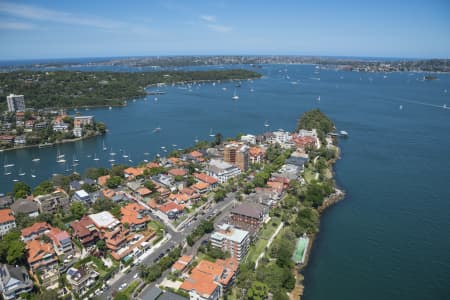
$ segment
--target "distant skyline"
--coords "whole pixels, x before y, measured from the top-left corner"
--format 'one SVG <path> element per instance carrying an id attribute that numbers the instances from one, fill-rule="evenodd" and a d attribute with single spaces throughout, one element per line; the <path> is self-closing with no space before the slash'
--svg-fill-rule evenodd
<path id="1" fill-rule="evenodd" d="M 290 55 L 420 58 L 450 58 L 450 1 L 443 0 L 379 1 L 333 0 L 305 1 L 192 1 L 172 0 L 138 1 L 134 0 L 122 1 L 56 1 L 46 0 L 26 1 L 0 1 L 0 60 L 63 58 L 174 55 Z"/>

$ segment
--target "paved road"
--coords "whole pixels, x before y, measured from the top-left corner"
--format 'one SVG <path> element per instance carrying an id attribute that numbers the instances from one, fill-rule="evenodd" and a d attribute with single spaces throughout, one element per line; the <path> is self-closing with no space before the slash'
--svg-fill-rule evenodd
<path id="1" fill-rule="evenodd" d="M 215 225 L 222 221 L 232 208 L 234 203 L 235 195 L 231 192 L 224 200 L 216 204 L 212 200 L 212 196 L 208 202 L 212 204 L 209 209 L 198 210 L 199 212 L 195 218 L 185 224 L 182 228 L 178 228 L 178 231 L 174 231 L 172 226 L 168 226 L 164 222 L 166 234 L 170 234 L 170 238 L 157 249 L 156 249 L 141 262 L 146 266 L 149 266 L 156 262 L 159 255 L 167 253 L 176 246 L 184 244 L 187 236 L 198 226 L 200 222 L 213 216 L 214 215 L 218 215 L 215 221 Z M 138 267 L 133 265 L 126 274 L 119 272 L 120 275 L 116 275 L 113 279 L 116 279 L 105 292 L 98 297 L 101 299 L 107 299 L 125 283 L 130 284 L 133 280 L 137 279 Z M 188 252 L 192 253 L 196 252 L 203 238 L 194 245 Z M 152 218 L 161 220 L 157 215 L 151 214 Z M 165 271 L 160 279 L 165 277 L 169 271 Z"/>

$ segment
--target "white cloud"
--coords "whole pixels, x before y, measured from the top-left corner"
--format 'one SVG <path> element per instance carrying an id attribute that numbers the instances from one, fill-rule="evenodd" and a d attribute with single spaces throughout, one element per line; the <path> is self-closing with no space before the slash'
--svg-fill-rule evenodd
<path id="1" fill-rule="evenodd" d="M 0 2 L 0 12 L 17 17 L 31 20 L 52 22 L 59 23 L 82 26 L 92 27 L 107 30 L 129 30 L 133 32 L 143 32 L 145 27 L 136 26 L 124 22 L 107 19 L 95 16 L 82 15 L 78 15 L 62 11 L 52 10 L 35 6 L 10 3 L 6 2 Z"/>
<path id="2" fill-rule="evenodd" d="M 28 30 L 35 29 L 36 27 L 34 24 L 21 22 L 0 22 L 0 29 L 17 30 Z"/>
<path id="3" fill-rule="evenodd" d="M 228 26 L 221 25 L 215 24 L 208 24 L 207 27 L 214 31 L 218 32 L 225 33 L 232 31 L 232 27 Z"/>
<path id="4" fill-rule="evenodd" d="M 203 15 L 199 17 L 204 21 L 209 22 L 216 22 L 216 17 L 212 15 Z"/>

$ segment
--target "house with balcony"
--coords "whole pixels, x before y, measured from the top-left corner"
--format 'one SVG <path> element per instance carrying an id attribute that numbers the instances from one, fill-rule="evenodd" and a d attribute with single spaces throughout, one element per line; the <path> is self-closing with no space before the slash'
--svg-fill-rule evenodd
<path id="1" fill-rule="evenodd" d="M 21 294 L 31 292 L 33 288 L 33 282 L 30 278 L 26 269 L 22 266 L 15 266 L 4 264 L 0 264 L 0 291 L 2 295 L 5 300 L 15 299 L 19 298 Z"/>

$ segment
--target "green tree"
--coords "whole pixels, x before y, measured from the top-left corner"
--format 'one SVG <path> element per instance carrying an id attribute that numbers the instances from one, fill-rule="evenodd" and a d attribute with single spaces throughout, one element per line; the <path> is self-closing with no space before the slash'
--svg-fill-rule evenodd
<path id="1" fill-rule="evenodd" d="M 55 188 L 52 183 L 53 182 L 47 181 L 43 181 L 34 189 L 33 194 L 35 196 L 48 194 L 53 192 L 54 190 L 55 192 Z"/>
<path id="2" fill-rule="evenodd" d="M 110 210 L 114 205 L 113 201 L 110 199 L 102 197 L 103 198 L 97 199 L 92 206 L 94 210 L 96 213 Z"/>
<path id="3" fill-rule="evenodd" d="M 105 252 L 107 248 L 106 247 L 106 242 L 103 240 L 99 240 L 96 242 L 96 246 L 99 251 L 104 252 Z"/>
<path id="4" fill-rule="evenodd" d="M 214 200 L 215 202 L 219 202 L 223 200 L 226 196 L 226 194 L 225 190 L 221 189 L 219 189 L 215 192 L 214 196 Z"/>
<path id="5" fill-rule="evenodd" d="M 86 212 L 86 208 L 85 207 L 81 202 L 75 201 L 71 203 L 70 210 L 74 218 L 79 219 L 83 216 L 84 216 Z"/>
<path id="6" fill-rule="evenodd" d="M 263 283 L 258 281 L 254 281 L 251 287 L 247 290 L 246 299 L 251 300 L 260 300 L 267 299 L 268 295 L 269 289 L 267 285 Z"/>
<path id="7" fill-rule="evenodd" d="M 212 143 L 213 146 L 216 146 L 221 144 L 223 140 L 223 135 L 221 133 L 217 133 L 216 135 L 215 133 L 214 140 Z"/>
<path id="8" fill-rule="evenodd" d="M 122 178 L 118 176 L 112 176 L 114 177 L 110 177 L 106 182 L 106 186 L 109 188 L 116 188 L 121 184 L 122 180 Z"/>
<path id="9" fill-rule="evenodd" d="M 0 243 L 0 261 L 4 263 L 13 264 L 21 264 L 24 262 L 25 250 L 25 245 L 21 238 L 21 234 L 19 230 L 13 229 L 4 235 Z"/>
<path id="10" fill-rule="evenodd" d="M 14 184 L 14 185 L 12 193 L 13 193 L 15 199 L 25 198 L 27 196 L 31 194 L 31 188 L 26 184 L 22 182 L 18 182 Z"/>

